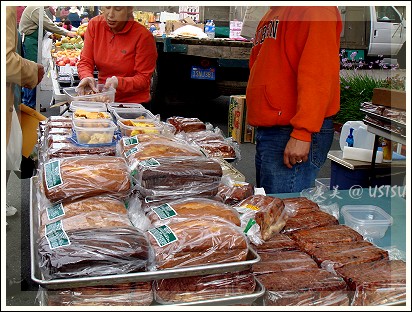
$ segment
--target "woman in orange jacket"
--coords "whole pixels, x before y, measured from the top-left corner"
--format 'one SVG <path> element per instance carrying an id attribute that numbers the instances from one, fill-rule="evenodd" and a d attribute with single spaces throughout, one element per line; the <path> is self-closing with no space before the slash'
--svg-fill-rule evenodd
<path id="1" fill-rule="evenodd" d="M 248 124 L 257 127 L 256 136 L 256 152 L 255 161 L 257 186 L 265 189 L 266 193 L 279 193 L 298 192 L 313 185 L 320 168 L 324 163 L 332 143 L 334 134 L 332 118 L 340 109 L 340 85 L 339 76 L 340 64 L 339 53 L 342 24 L 340 15 L 337 7 L 306 7 L 300 6 L 286 7 L 271 7 L 258 25 L 250 58 L 250 74 L 246 94 Z"/>
<path id="2" fill-rule="evenodd" d="M 78 86 L 78 92 L 82 94 L 87 86 L 96 92 L 98 91 L 93 77 L 93 73 L 96 67 L 98 71 L 98 84 L 105 84 L 106 89 L 111 86 L 116 89 L 115 102 L 134 103 L 146 103 L 150 101 L 150 88 L 151 78 L 156 66 L 157 56 L 156 44 L 153 36 L 150 31 L 133 19 L 133 6 L 110 6 L 102 8 L 102 14 L 91 19 L 88 23 L 84 38 L 84 45 L 77 68 L 81 80 Z"/>

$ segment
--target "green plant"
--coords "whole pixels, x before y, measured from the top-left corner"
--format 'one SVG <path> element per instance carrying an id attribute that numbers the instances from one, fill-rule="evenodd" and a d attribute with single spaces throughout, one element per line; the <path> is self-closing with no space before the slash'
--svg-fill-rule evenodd
<path id="1" fill-rule="evenodd" d="M 360 111 L 361 103 L 366 102 L 371 102 L 374 88 L 389 88 L 401 90 L 405 90 L 405 79 L 396 74 L 394 77 L 382 78 L 377 78 L 373 76 L 374 67 L 378 66 L 381 70 L 388 69 L 387 65 L 382 60 L 378 60 L 374 62 L 366 63 L 362 60 L 355 60 L 356 56 L 356 52 L 353 52 L 351 55 L 347 56 L 345 50 L 342 50 L 340 55 L 341 59 L 341 68 L 346 69 L 340 76 L 340 109 L 334 118 L 334 122 L 343 124 L 348 121 L 361 120 L 365 117 L 364 113 Z M 390 71 L 397 70 L 397 65 L 391 65 Z M 368 69 L 370 70 L 360 72 L 359 69 Z"/>

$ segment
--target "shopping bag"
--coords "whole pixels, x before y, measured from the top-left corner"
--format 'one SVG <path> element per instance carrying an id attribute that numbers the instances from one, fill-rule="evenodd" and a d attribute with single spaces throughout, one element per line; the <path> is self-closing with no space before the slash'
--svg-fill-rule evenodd
<path id="1" fill-rule="evenodd" d="M 22 157 L 22 132 L 18 116 L 15 109 L 13 109 L 9 141 L 6 148 L 6 152 L 7 156 L 6 161 L 6 169 L 10 170 L 19 171 Z"/>

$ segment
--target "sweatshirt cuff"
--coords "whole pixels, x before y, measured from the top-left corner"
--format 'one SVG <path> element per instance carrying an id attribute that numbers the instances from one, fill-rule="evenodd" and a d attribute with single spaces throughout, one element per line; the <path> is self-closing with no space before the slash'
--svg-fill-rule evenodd
<path id="1" fill-rule="evenodd" d="M 293 130 L 290 136 L 298 140 L 307 142 L 311 142 L 312 137 L 312 133 L 307 131 L 308 130 L 300 129 L 293 129 Z"/>

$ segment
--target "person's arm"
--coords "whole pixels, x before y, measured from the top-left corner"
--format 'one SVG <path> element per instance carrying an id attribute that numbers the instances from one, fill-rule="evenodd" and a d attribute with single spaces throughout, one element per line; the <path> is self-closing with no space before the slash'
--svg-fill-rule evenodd
<path id="1" fill-rule="evenodd" d="M 22 86 L 32 89 L 38 84 L 38 64 L 34 62 L 21 57 L 16 51 L 16 34 L 17 30 L 16 21 L 16 12 L 14 7 L 7 6 L 6 14 L 6 35 L 6 81 L 11 83 L 15 83 Z"/>
<path id="2" fill-rule="evenodd" d="M 54 33 L 55 33 L 66 36 L 75 37 L 76 34 L 61 27 L 59 27 L 49 18 L 44 10 L 43 11 L 43 28 L 47 31 Z M 40 8 L 33 11 L 32 16 L 33 20 L 38 21 L 39 21 L 39 14 Z"/>
<path id="3" fill-rule="evenodd" d="M 156 65 L 157 58 L 157 54 L 156 43 L 153 35 L 149 34 L 148 36 L 143 37 L 141 41 L 137 44 L 136 51 L 136 55 L 135 60 L 134 67 L 136 74 L 132 77 L 117 77 L 118 82 L 117 89 L 120 92 L 131 93 L 129 92 L 145 90 L 150 86 L 152 73 L 154 72 Z"/>

